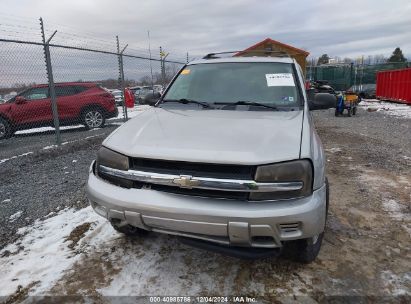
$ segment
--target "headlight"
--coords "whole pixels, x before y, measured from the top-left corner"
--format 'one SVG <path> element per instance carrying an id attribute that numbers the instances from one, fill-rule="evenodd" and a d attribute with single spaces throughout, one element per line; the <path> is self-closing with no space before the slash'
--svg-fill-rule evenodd
<path id="1" fill-rule="evenodd" d="M 273 192 L 256 192 L 250 193 L 249 200 L 270 200 L 294 198 L 308 196 L 312 194 L 313 173 L 313 169 L 310 161 L 306 160 L 299 160 L 295 161 L 274 164 L 263 166 L 259 166 L 256 171 L 255 178 L 256 182 L 303 182 L 303 186 L 300 190 Z"/>
<path id="2" fill-rule="evenodd" d="M 133 182 L 129 180 L 117 177 L 110 176 L 101 172 L 99 169 L 100 166 L 103 166 L 116 169 L 123 170 L 125 171 L 129 169 L 129 159 L 128 157 L 104 147 L 101 147 L 97 153 L 96 168 L 97 175 L 102 178 L 116 185 L 128 188 L 132 188 Z"/>

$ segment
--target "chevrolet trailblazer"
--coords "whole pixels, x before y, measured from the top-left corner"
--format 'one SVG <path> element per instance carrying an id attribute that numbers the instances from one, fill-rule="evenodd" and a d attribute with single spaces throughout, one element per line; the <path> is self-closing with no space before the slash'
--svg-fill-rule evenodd
<path id="1" fill-rule="evenodd" d="M 269 250 L 276 248 L 292 248 L 295 258 L 302 262 L 312 262 L 319 253 L 324 233 L 328 204 L 328 186 L 325 174 L 325 159 L 322 146 L 313 124 L 309 110 L 335 107 L 335 95 L 321 93 L 309 98 L 304 88 L 304 76 L 296 60 L 286 57 L 241 57 L 219 58 L 209 56 L 204 59 L 191 62 L 180 70 L 155 106 L 115 130 L 104 142 L 90 168 L 87 191 L 91 205 L 98 214 L 108 219 L 116 230 L 126 234 L 139 234 L 145 230 L 175 235 L 227 248 Z"/>

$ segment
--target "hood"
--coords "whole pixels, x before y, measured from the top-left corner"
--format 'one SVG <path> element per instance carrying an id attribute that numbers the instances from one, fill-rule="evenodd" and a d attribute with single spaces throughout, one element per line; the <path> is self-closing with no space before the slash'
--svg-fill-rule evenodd
<path id="1" fill-rule="evenodd" d="M 179 110 L 170 110 L 162 108 L 151 108 L 129 121 L 119 128 L 104 141 L 103 145 L 113 150 L 132 157 L 209 163 L 242 164 L 254 165 L 298 159 L 300 154 L 301 134 L 303 111 L 242 111 L 220 110 L 183 110 L 180 106 Z"/>

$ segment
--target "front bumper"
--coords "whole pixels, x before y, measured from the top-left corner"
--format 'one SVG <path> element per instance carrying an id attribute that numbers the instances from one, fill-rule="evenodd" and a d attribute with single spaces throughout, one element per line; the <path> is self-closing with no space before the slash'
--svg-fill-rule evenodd
<path id="1" fill-rule="evenodd" d="M 87 188 L 87 195 L 94 210 L 99 214 L 110 220 L 115 219 L 124 224 L 129 224 L 143 229 L 204 240 L 226 245 L 268 248 L 282 247 L 282 242 L 292 240 L 312 237 L 319 234 L 324 230 L 326 211 L 326 189 L 325 184 L 309 197 L 277 201 L 268 201 L 252 202 L 188 196 L 157 191 L 149 189 L 127 189 L 113 185 L 95 176 L 91 165 Z"/>

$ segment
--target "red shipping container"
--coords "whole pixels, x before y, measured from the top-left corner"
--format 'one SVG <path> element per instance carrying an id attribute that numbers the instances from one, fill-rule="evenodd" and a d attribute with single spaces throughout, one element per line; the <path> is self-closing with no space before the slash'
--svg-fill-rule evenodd
<path id="1" fill-rule="evenodd" d="M 376 96 L 378 99 L 398 102 L 402 103 L 411 104 L 411 68 L 405 68 L 407 69 L 381 71 L 377 73 L 376 92 Z"/>

